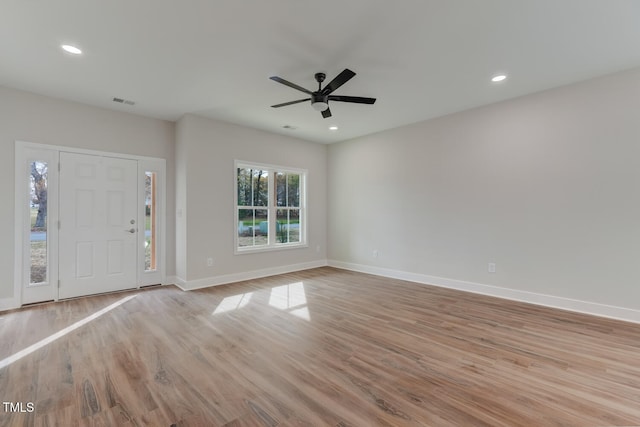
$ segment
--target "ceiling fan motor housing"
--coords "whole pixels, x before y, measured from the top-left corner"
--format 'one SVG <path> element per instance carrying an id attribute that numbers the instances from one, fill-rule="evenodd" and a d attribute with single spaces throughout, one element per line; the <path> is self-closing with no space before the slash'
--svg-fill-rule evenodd
<path id="1" fill-rule="evenodd" d="M 323 111 L 327 109 L 328 107 L 328 95 L 322 95 L 322 94 L 318 92 L 314 92 L 311 96 L 311 104 L 314 109 L 318 111 Z"/>
<path id="2" fill-rule="evenodd" d="M 318 90 L 311 95 L 311 104 L 313 108 L 317 111 L 323 111 L 327 110 L 329 106 L 328 103 L 328 95 L 322 95 L 321 90 L 321 83 L 326 79 L 326 74 L 319 72 L 314 75 L 315 79 L 318 83 Z"/>

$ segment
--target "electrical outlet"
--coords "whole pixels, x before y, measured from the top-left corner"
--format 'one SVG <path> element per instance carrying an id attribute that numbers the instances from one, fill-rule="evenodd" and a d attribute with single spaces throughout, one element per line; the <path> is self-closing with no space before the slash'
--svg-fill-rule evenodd
<path id="1" fill-rule="evenodd" d="M 373 251 L 372 256 L 375 258 L 377 258 L 379 253 L 378 254 L 378 250 L 376 249 L 374 250 Z"/>
<path id="2" fill-rule="evenodd" d="M 488 263 L 488 272 L 491 273 L 495 273 L 496 271 L 496 263 Z"/>
<path id="3" fill-rule="evenodd" d="M 206 263 L 208 267 L 212 267 L 213 265 L 213 258 L 207 258 Z"/>

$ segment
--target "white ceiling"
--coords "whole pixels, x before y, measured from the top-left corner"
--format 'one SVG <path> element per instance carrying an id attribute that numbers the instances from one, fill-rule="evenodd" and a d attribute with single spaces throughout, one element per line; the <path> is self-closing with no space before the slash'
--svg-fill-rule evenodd
<path id="1" fill-rule="evenodd" d="M 323 143 L 339 141 L 622 70 L 640 66 L 640 0 L 360 0 L 22 0 L 0 0 L 0 85 L 146 116 L 174 120 L 191 113 Z M 314 72 L 326 72 L 327 82 L 345 68 L 350 68 L 358 74 L 334 93 L 338 95 L 377 97 L 375 106 L 332 102 L 332 118 L 325 119 L 306 102 L 274 110 L 270 105 L 306 97 L 303 93 L 269 80 L 273 74 L 315 91 Z M 60 44 L 75 44 L 85 52 L 77 58 L 61 51 Z M 502 71 L 510 77 L 500 84 L 490 83 L 491 76 Z M 113 96 L 136 101 L 134 106 L 113 103 Z M 330 125 L 339 125 L 339 131 L 328 131 Z M 282 129 L 284 125 L 294 126 L 295 130 Z"/>

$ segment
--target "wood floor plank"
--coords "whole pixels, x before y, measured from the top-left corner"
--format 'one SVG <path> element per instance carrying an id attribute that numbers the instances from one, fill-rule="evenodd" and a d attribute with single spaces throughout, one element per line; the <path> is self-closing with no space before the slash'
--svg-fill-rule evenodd
<path id="1" fill-rule="evenodd" d="M 0 406 L 0 426 L 327 426 L 567 426 L 640 425 L 640 325 L 325 267 L 189 292 L 171 286 L 103 295 L 34 306 L 0 314 L 0 361 L 114 304 L 110 311 L 0 369 L 0 397 L 5 401 L 35 404 L 35 412 L 7 412 Z"/>

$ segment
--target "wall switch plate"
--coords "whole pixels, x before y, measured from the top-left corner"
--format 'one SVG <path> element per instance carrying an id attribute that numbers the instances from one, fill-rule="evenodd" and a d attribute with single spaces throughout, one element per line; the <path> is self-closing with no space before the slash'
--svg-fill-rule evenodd
<path id="1" fill-rule="evenodd" d="M 372 256 L 375 258 L 379 257 L 378 256 L 378 250 L 376 249 L 377 250 L 373 250 Z"/>
<path id="2" fill-rule="evenodd" d="M 213 265 L 213 258 L 207 258 L 206 263 L 208 267 L 212 267 Z"/>
<path id="3" fill-rule="evenodd" d="M 494 263 L 488 263 L 488 272 L 491 273 L 495 273 L 496 271 L 496 264 Z"/>

